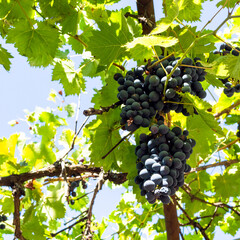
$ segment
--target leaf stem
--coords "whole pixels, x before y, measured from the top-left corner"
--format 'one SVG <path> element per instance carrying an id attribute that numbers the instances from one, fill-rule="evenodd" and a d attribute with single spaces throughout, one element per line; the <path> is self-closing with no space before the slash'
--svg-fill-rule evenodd
<path id="1" fill-rule="evenodd" d="M 240 138 L 238 138 L 233 141 L 222 147 L 216 150 L 219 151 L 223 150 L 227 148 L 228 148 L 237 142 L 240 141 Z"/>
<path id="2" fill-rule="evenodd" d="M 196 38 L 196 36 L 186 25 L 181 22 L 183 21 L 181 21 L 177 18 L 174 19 L 179 23 L 184 26 L 185 29 L 189 31 L 191 35 L 193 35 L 194 38 Z"/>
<path id="3" fill-rule="evenodd" d="M 220 166 L 224 166 L 227 167 L 233 164 L 238 163 L 240 162 L 240 160 L 236 159 L 232 160 L 227 160 L 219 162 L 218 162 L 211 164 L 203 166 L 197 167 L 198 168 L 194 168 L 188 173 L 185 174 L 190 174 L 190 173 L 202 171 L 207 169 L 216 167 Z"/>
<path id="4" fill-rule="evenodd" d="M 224 109 L 220 112 L 215 114 L 214 117 L 217 118 L 218 118 L 222 115 L 226 113 L 227 114 L 229 114 L 231 110 L 239 105 L 240 105 L 240 100 L 236 101 L 235 103 L 228 107 Z"/>
<path id="5" fill-rule="evenodd" d="M 218 10 L 208 22 L 204 25 L 199 34 L 201 34 L 204 29 L 205 29 L 207 25 L 211 23 L 213 20 L 218 14 L 225 6 L 227 4 L 228 0 L 226 0 L 226 1 L 222 7 Z"/>
<path id="6" fill-rule="evenodd" d="M 110 151 L 101 158 L 104 159 L 116 148 L 116 147 L 122 143 L 125 139 L 131 135 L 132 135 L 135 130 L 129 133 L 120 140 L 111 150 L 108 150 Z"/>
<path id="7" fill-rule="evenodd" d="M 23 13 L 27 19 L 30 25 L 33 26 L 33 25 L 29 17 L 24 9 L 20 3 L 19 0 L 16 0 L 16 1 L 21 9 Z"/>

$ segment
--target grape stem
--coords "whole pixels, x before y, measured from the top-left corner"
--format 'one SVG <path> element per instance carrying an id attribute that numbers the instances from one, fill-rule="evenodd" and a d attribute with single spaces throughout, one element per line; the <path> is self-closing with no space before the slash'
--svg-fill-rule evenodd
<path id="1" fill-rule="evenodd" d="M 218 162 L 211 164 L 207 165 L 194 168 L 192 168 L 192 170 L 188 173 L 186 173 L 186 175 L 194 172 L 199 172 L 207 169 L 216 167 L 221 166 L 229 167 L 229 166 L 233 164 L 238 163 L 240 162 L 240 160 L 236 159 L 232 160 L 227 160 L 219 162 Z"/>
<path id="2" fill-rule="evenodd" d="M 212 69 L 214 68 L 208 67 L 202 67 L 190 65 L 181 64 L 178 66 L 181 66 L 193 68 L 206 69 Z"/>
<path id="3" fill-rule="evenodd" d="M 33 24 L 30 19 L 26 12 L 19 1 L 20 0 L 16 0 L 16 1 L 18 4 L 21 10 L 29 23 L 32 28 L 33 26 Z"/>
<path id="4" fill-rule="evenodd" d="M 183 25 L 186 30 L 190 32 L 191 36 L 192 34 L 195 39 L 196 37 L 196 36 L 183 22 L 182 24 L 182 20 L 181 22 L 178 18 L 175 18 L 176 21 L 182 25 Z"/>
<path id="5" fill-rule="evenodd" d="M 120 70 L 125 71 L 125 70 L 124 66 L 114 63 L 112 64 L 120 69 Z"/>
<path id="6" fill-rule="evenodd" d="M 238 50 L 233 46 L 228 43 L 223 39 L 219 36 L 215 34 L 214 36 L 219 39 L 219 40 L 223 42 L 228 46 L 230 47 L 237 52 L 240 53 L 240 51 Z"/>
<path id="7" fill-rule="evenodd" d="M 240 100 L 236 101 L 235 103 L 228 107 L 224 109 L 220 112 L 215 114 L 214 117 L 217 118 L 218 118 L 222 115 L 226 113 L 227 114 L 229 114 L 231 110 L 239 105 L 240 105 Z"/>
<path id="8" fill-rule="evenodd" d="M 227 148 L 228 148 L 237 142 L 240 141 L 240 138 L 237 138 L 237 139 L 222 147 L 216 150 L 219 151 L 223 150 Z"/>
<path id="9" fill-rule="evenodd" d="M 218 14 L 226 5 L 228 1 L 229 0 L 226 0 L 224 4 L 213 16 L 203 27 L 200 32 L 201 34 L 202 32 L 206 27 L 208 25 L 209 25 Z"/>
<path id="10" fill-rule="evenodd" d="M 152 47 L 153 51 L 154 51 L 156 56 L 158 59 L 159 60 L 153 63 L 153 64 L 148 67 L 148 71 L 149 70 L 151 69 L 159 63 L 163 62 L 163 61 L 168 59 L 170 57 L 174 55 L 174 53 L 172 53 L 169 55 L 161 59 L 159 59 L 155 50 L 154 47 Z"/>

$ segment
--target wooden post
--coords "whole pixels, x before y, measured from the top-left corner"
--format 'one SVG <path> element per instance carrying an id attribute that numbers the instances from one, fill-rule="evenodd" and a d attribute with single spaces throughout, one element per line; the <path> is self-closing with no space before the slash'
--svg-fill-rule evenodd
<path id="1" fill-rule="evenodd" d="M 151 31 L 155 26 L 155 16 L 154 11 L 153 0 L 137 0 L 137 8 L 139 17 L 142 17 L 146 19 L 146 21 L 141 21 L 143 29 L 143 34 L 147 34 L 151 32 Z"/>
<path id="2" fill-rule="evenodd" d="M 172 196 L 173 204 L 171 201 L 171 203 L 167 205 L 165 203 L 164 208 L 165 221 L 167 236 L 167 240 L 179 240 L 180 231 L 179 224 L 178 220 L 175 200 L 175 196 Z"/>

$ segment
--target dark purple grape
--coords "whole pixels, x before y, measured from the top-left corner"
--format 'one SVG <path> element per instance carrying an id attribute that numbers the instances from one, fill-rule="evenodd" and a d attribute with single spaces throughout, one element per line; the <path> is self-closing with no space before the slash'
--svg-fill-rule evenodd
<path id="1" fill-rule="evenodd" d="M 151 176 L 150 180 L 152 180 L 156 185 L 160 185 L 162 181 L 162 176 L 160 174 L 156 173 L 155 173 Z"/>
<path id="2" fill-rule="evenodd" d="M 152 125 L 150 129 L 151 133 L 153 134 L 157 134 L 159 132 L 159 128 L 158 125 Z"/>
<path id="3" fill-rule="evenodd" d="M 170 168 L 167 166 L 161 166 L 160 169 L 160 174 L 163 176 L 165 176 L 169 174 L 170 172 Z"/>
<path id="4" fill-rule="evenodd" d="M 143 185 L 143 189 L 146 189 L 144 190 L 151 192 L 149 191 L 154 191 L 155 187 L 155 183 L 151 180 L 146 180 Z"/>
<path id="5" fill-rule="evenodd" d="M 148 170 L 152 170 L 152 165 L 157 162 L 153 159 L 150 158 L 145 161 L 145 166 Z"/>
<path id="6" fill-rule="evenodd" d="M 152 165 L 152 170 L 155 172 L 159 172 L 161 165 L 161 164 L 157 162 Z"/>
<path id="7" fill-rule="evenodd" d="M 146 169 L 145 168 L 143 169 L 139 172 L 139 177 L 145 180 L 150 178 L 150 172 Z"/>
<path id="8" fill-rule="evenodd" d="M 155 194 L 151 192 L 147 192 L 145 196 L 146 196 L 146 199 L 150 202 L 154 201 L 155 199 Z"/>

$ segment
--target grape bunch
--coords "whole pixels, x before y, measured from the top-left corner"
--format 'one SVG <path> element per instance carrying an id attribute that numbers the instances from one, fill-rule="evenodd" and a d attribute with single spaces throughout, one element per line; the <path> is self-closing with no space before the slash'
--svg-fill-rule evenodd
<path id="1" fill-rule="evenodd" d="M 69 193 L 72 197 L 76 197 L 76 195 L 75 188 L 79 187 L 79 185 L 80 181 L 78 180 L 79 181 L 75 181 L 71 182 L 69 189 Z"/>
<path id="2" fill-rule="evenodd" d="M 237 137 L 239 137 L 240 139 L 240 122 L 238 122 L 237 133 L 236 132 Z"/>
<path id="3" fill-rule="evenodd" d="M 173 56 L 163 60 L 164 56 L 159 56 L 160 62 L 156 60 L 151 62 L 150 65 L 142 66 L 135 68 L 134 71 L 128 71 L 125 77 L 120 73 L 115 73 L 114 78 L 119 84 L 117 98 L 125 105 L 122 107 L 121 118 L 121 125 L 124 125 L 126 130 L 133 131 L 140 127 L 149 127 L 151 119 L 158 111 L 162 111 L 163 113 L 167 113 L 174 109 L 176 113 L 181 113 L 186 116 L 190 115 L 182 102 L 181 104 L 182 97 L 177 93 L 184 92 L 182 93 L 188 92 L 202 99 L 206 97 L 206 93 L 202 87 L 201 82 L 205 80 L 206 73 L 202 67 L 201 63 L 199 62 L 199 58 L 192 59 L 187 57 L 183 59 L 182 64 L 176 68 L 173 74 L 169 80 L 167 80 L 167 76 L 178 62 L 180 58 L 176 58 Z M 197 114 L 197 112 L 194 108 L 194 113 Z M 166 83 L 166 90 L 164 93 L 165 85 Z M 144 79 L 144 72 L 146 76 Z"/>
<path id="4" fill-rule="evenodd" d="M 224 91 L 224 93 L 227 97 L 231 97 L 233 96 L 235 92 L 238 93 L 240 92 L 240 81 L 238 80 L 236 81 L 231 81 L 229 80 L 233 80 L 229 78 L 231 77 L 228 77 L 224 79 L 218 79 L 221 80 L 225 87 L 223 93 Z M 234 82 L 234 86 L 233 83 L 233 82 Z"/>
<path id="5" fill-rule="evenodd" d="M 73 196 L 71 197 L 76 197 L 77 195 L 76 191 L 75 190 L 78 186 L 79 188 L 80 181 L 82 184 L 83 189 L 86 189 L 87 188 L 87 184 L 85 180 L 78 180 L 76 181 L 72 181 L 70 184 L 69 189 L 68 187 L 69 195 Z M 72 206 L 75 202 L 72 198 L 70 201 L 70 202 Z"/>
<path id="6" fill-rule="evenodd" d="M 231 53 L 231 54 L 235 56 L 239 56 L 239 54 L 240 48 L 238 47 L 237 46 L 234 50 L 230 45 L 223 43 L 225 44 L 221 44 L 219 51 L 215 51 L 214 54 L 218 54 L 223 55 L 223 56 Z"/>
<path id="7" fill-rule="evenodd" d="M 123 102 L 124 106 L 120 115 L 122 119 L 120 123 L 125 125 L 125 129 L 129 131 L 133 131 L 140 127 L 148 127 L 150 124 L 150 120 L 156 113 L 153 107 L 150 107 L 149 103 L 149 99 L 148 95 L 144 92 L 143 85 L 144 77 L 142 76 L 144 72 L 145 68 L 144 66 L 136 68 L 134 72 L 129 70 L 124 78 L 121 73 L 115 73 L 114 78 L 120 85 L 118 88 L 118 96 L 119 100 Z"/>
<path id="8" fill-rule="evenodd" d="M 178 113 L 182 112 L 183 115 L 190 116 L 183 104 L 180 104 L 181 100 L 181 96 L 177 93 L 182 92 L 188 92 L 192 94 L 197 96 L 202 99 L 206 97 L 206 93 L 202 87 L 201 82 L 205 80 L 206 73 L 202 67 L 201 63 L 199 62 L 200 58 L 195 58 L 194 61 L 190 58 L 187 57 L 183 59 L 182 64 L 178 67 L 177 67 L 167 83 L 167 74 L 169 74 L 177 63 L 180 58 L 176 58 L 172 56 L 162 61 L 160 60 L 164 58 L 164 56 L 159 56 L 160 63 L 156 61 L 151 62 L 151 66 L 149 72 L 150 73 L 145 79 L 144 85 L 144 89 L 149 96 L 150 101 L 150 105 L 154 107 L 155 110 L 160 111 L 167 113 L 174 109 Z M 164 85 L 167 84 L 165 93 L 164 95 Z M 162 101 L 165 94 L 165 96 L 164 102 Z M 194 108 L 194 113 L 198 114 L 197 113 Z"/>
<path id="9" fill-rule="evenodd" d="M 173 127 L 171 130 L 164 124 L 162 119 L 160 119 L 157 124 L 152 125 L 150 128 L 151 134 L 148 135 L 144 134 L 140 134 L 140 145 L 136 147 L 135 152 L 136 156 L 138 157 L 136 167 L 137 165 L 138 175 L 135 179 L 135 183 L 138 184 L 141 190 L 141 195 L 146 197 L 149 203 L 154 204 L 158 198 L 164 204 L 170 203 L 170 196 L 174 195 L 177 190 L 184 184 L 184 172 L 189 172 L 192 168 L 185 162 L 190 156 L 196 143 L 194 139 L 187 138 L 188 134 L 189 134 L 187 130 L 182 131 L 180 127 Z"/>
<path id="10" fill-rule="evenodd" d="M 0 222 L 3 222 L 7 220 L 7 217 L 3 214 L 1 215 L 0 216 Z M 1 230 L 5 229 L 6 225 L 5 227 L 5 224 L 1 223 L 0 225 L 0 229 L 3 229 Z"/>
<path id="11" fill-rule="evenodd" d="M 240 81 L 235 79 L 232 79 L 229 77 L 222 79 L 218 79 L 224 84 L 225 88 L 224 89 L 224 93 L 227 97 L 231 97 L 235 94 L 233 93 L 239 93 L 240 91 Z M 215 51 L 214 54 L 218 54 L 223 55 L 231 54 L 235 56 L 239 56 L 240 47 L 237 47 L 234 49 L 230 46 L 226 44 L 222 44 L 219 51 Z"/>

